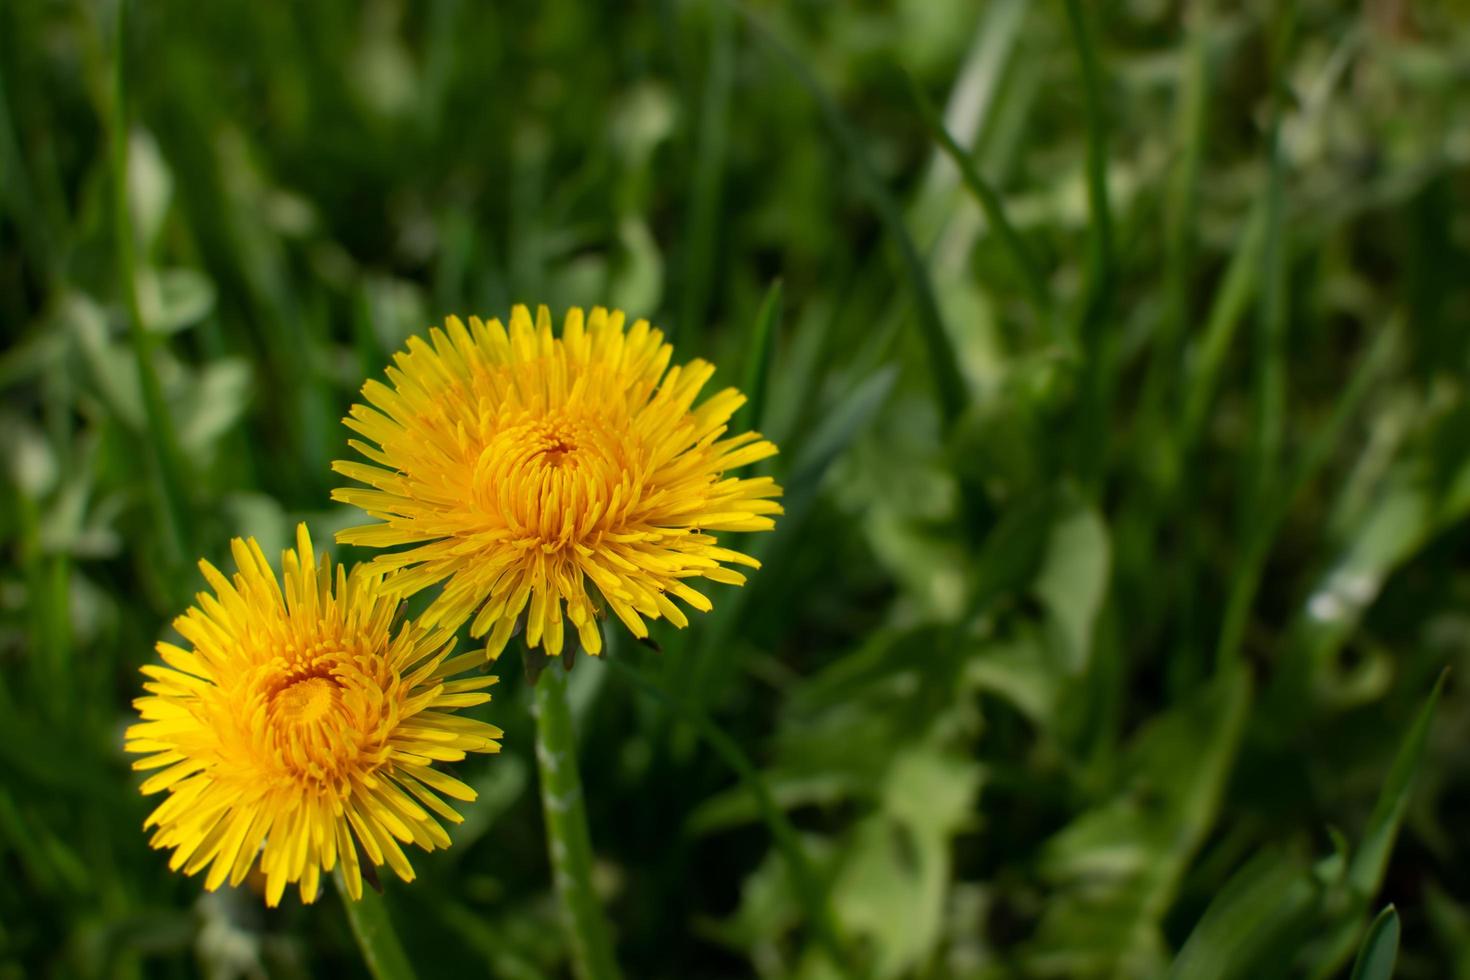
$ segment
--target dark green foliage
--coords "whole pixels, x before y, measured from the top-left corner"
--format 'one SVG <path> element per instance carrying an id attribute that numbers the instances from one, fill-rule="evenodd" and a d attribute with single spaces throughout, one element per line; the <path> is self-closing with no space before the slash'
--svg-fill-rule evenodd
<path id="1" fill-rule="evenodd" d="M 360 976 L 365 971 L 336 893 L 269 912 L 249 887 L 206 896 L 147 846 L 145 802 L 120 747 L 143 664 L 202 582 L 191 564 L 246 532 L 276 553 L 302 518 L 322 541 L 361 516 L 329 504 L 330 461 L 347 453 L 340 416 L 406 337 L 453 313 L 505 316 L 510 303 L 616 304 L 669 330 L 680 358 L 709 357 L 753 398 L 743 418 L 777 440 L 787 513 L 776 532 L 740 541 L 765 563 L 744 589 L 714 587 L 715 610 L 682 632 L 659 624 L 656 654 L 608 626 L 609 665 L 582 660 L 569 678 L 596 868 L 628 977 L 1116 978 L 1470 977 L 1470 563 L 1470 22 L 1464 3 L 1214 3 L 904 0 L 883 3 L 235 2 L 130 1 L 119 38 L 116 0 L 0 3 L 0 546 L 0 977 Z M 417 976 L 557 977 L 567 970 L 541 827 L 525 674 L 511 651 L 486 718 L 507 729 L 505 754 L 456 767 L 481 792 L 450 851 L 415 857 L 418 882 L 386 881 L 382 904 Z"/>

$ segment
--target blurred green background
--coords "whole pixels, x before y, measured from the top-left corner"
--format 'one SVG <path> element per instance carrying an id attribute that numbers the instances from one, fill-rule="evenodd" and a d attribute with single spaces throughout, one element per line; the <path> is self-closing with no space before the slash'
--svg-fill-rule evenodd
<path id="1" fill-rule="evenodd" d="M 362 972 L 337 896 L 269 911 L 250 889 L 206 895 L 145 845 L 143 800 L 120 746 L 142 665 L 201 583 L 192 562 L 249 533 L 275 554 L 301 519 L 323 540 L 361 516 L 329 503 L 329 461 L 347 454 L 340 416 L 406 337 L 454 313 L 505 316 L 512 302 L 620 306 L 669 330 L 679 358 L 714 358 L 720 383 L 765 386 L 756 425 L 777 441 L 788 512 L 776 533 L 746 542 L 766 563 L 745 590 L 714 586 L 715 611 L 681 633 L 659 624 L 660 654 L 625 641 L 610 650 L 741 745 L 802 837 L 850 957 L 874 978 L 1345 976 L 1377 911 L 1398 908 L 1366 944 L 1381 955 L 1401 929 L 1398 977 L 1470 977 L 1470 391 L 1470 9 L 1458 2 L 905 0 L 890 3 L 516 2 L 130 3 L 120 47 L 115 3 L 11 0 L 0 5 L 0 288 L 4 566 L 0 573 L 0 977 L 299 976 Z M 598 873 L 625 970 L 638 977 L 834 976 L 753 797 L 701 734 L 604 663 L 582 662 L 571 679 Z M 457 767 L 481 792 L 450 851 L 416 857 L 417 883 L 387 883 L 388 908 L 421 976 L 553 977 L 567 972 L 540 827 L 526 684 L 514 649 L 485 718 L 507 729 L 505 754 Z M 942 150 L 921 102 L 930 100 L 1014 228 L 1008 237 Z M 783 313 L 765 345 L 757 328 L 765 301 Z"/>

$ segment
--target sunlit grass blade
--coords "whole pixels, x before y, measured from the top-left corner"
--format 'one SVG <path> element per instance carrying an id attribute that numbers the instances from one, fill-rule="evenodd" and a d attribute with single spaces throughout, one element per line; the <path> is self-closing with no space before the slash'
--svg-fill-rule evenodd
<path id="1" fill-rule="evenodd" d="M 771 284 L 761 304 L 746 352 L 746 358 L 741 389 L 747 396 L 747 402 L 736 415 L 732 424 L 735 431 L 760 428 L 763 423 L 775 337 L 779 330 L 783 312 L 782 281 L 778 279 Z"/>
<path id="2" fill-rule="evenodd" d="M 754 11 L 738 0 L 730 0 L 751 25 L 756 36 L 783 60 L 817 104 L 833 136 L 849 159 L 886 230 L 898 250 L 913 297 L 918 322 L 933 378 L 933 393 L 946 429 L 958 419 L 968 402 L 966 386 L 950 336 L 944 323 L 929 274 L 905 222 L 903 211 L 873 164 L 864 141 L 809 66 L 808 62 L 775 34 Z"/>
<path id="3" fill-rule="evenodd" d="M 1389 904 L 1378 915 L 1370 927 L 1358 952 L 1350 980 L 1391 980 L 1396 962 L 1400 938 L 1400 923 L 1397 911 L 1393 904 Z"/>
<path id="4" fill-rule="evenodd" d="M 1026 288 L 1026 292 L 1040 321 L 1049 326 L 1051 321 L 1051 298 L 1036 262 L 1025 243 L 1006 214 L 1004 203 L 999 194 L 981 175 L 970 155 L 956 141 L 946 128 L 936 109 L 912 75 L 907 75 L 911 95 L 932 135 L 958 169 L 965 185 L 972 193 L 1002 242 Z"/>
<path id="5" fill-rule="evenodd" d="M 389 917 L 383 897 L 370 888 L 364 889 L 360 900 L 353 900 L 348 894 L 340 869 L 333 876 L 346 914 L 365 964 L 375 980 L 414 980 L 415 975 Z"/>
<path id="6" fill-rule="evenodd" d="M 118 0 L 115 24 L 112 101 L 109 136 L 113 233 L 116 264 L 145 411 L 150 458 L 153 463 L 167 548 L 172 564 L 179 567 L 193 550 L 193 539 L 182 462 L 177 439 L 153 362 L 152 340 L 146 328 L 137 289 L 137 269 L 129 197 L 128 169 L 129 135 L 127 95 L 127 0 Z"/>
<path id="7" fill-rule="evenodd" d="M 620 658 L 608 658 L 609 665 L 645 694 L 660 703 L 697 730 L 710 746 L 739 776 L 756 801 L 759 812 L 784 860 L 813 932 L 834 966 L 845 976 L 858 976 L 853 971 L 855 964 L 848 958 L 831 909 L 826 887 L 812 867 L 796 832 L 774 799 L 762 775 L 736 741 L 722 730 L 709 716 L 688 702 L 674 697 L 643 676 L 641 672 Z"/>

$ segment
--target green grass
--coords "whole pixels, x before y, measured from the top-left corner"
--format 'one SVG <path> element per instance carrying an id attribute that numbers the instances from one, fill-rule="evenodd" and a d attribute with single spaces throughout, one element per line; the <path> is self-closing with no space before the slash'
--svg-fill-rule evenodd
<path id="1" fill-rule="evenodd" d="M 423 3 L 188 4 L 0 4 L 0 434 L 0 978 L 366 975 L 358 931 L 389 975 L 569 976 L 543 831 L 529 685 L 512 649 L 493 703 L 472 712 L 506 729 L 505 752 L 454 767 L 480 794 L 449 850 L 415 858 L 419 878 L 347 916 L 335 891 L 269 911 L 249 885 L 207 896 L 147 847 L 145 802 L 121 746 L 143 664 L 202 582 L 192 564 L 250 533 L 274 553 L 299 519 L 322 541 L 362 516 L 330 504 L 331 460 L 347 455 L 341 415 L 404 340 L 451 313 L 505 316 L 511 303 L 617 304 L 668 329 L 681 359 L 707 356 L 752 397 L 740 419 L 775 438 L 787 512 L 776 532 L 742 541 L 765 565 L 684 632 L 656 625 L 657 654 L 607 630 L 612 663 L 580 662 L 566 684 L 591 838 L 590 884 L 608 913 L 620 972 L 637 977 L 1023 978 L 1344 976 L 1469 979 L 1470 692 L 1470 224 L 1470 27 L 1461 4 L 1191 4 L 917 0 L 861 5 L 673 0 L 644 5 Z"/>

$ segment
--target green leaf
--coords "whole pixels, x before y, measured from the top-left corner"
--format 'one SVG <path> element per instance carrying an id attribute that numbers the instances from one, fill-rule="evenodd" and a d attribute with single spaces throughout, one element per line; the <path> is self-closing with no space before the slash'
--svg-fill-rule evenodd
<path id="1" fill-rule="evenodd" d="M 1400 938 L 1400 920 L 1394 905 L 1390 904 L 1382 910 L 1371 925 L 1358 953 L 1351 976 L 1351 980 L 1391 980 L 1397 956 Z"/>
<path id="2" fill-rule="evenodd" d="M 178 332 L 199 323 L 214 311 L 217 293 L 211 280 L 196 270 L 188 268 L 169 268 L 157 270 L 143 270 L 138 285 L 139 302 L 148 330 L 152 333 L 166 334 Z"/>
<path id="3" fill-rule="evenodd" d="M 1077 677 L 1086 671 L 1091 654 L 1093 629 L 1108 589 L 1111 561 L 1109 534 L 1101 516 L 1094 507 L 1079 503 L 1058 518 L 1051 528 L 1040 570 L 1031 589 L 1049 613 L 1057 635 L 1061 666 L 1067 672 Z"/>
<path id="4" fill-rule="evenodd" d="M 184 421 L 177 430 L 180 446 L 193 457 L 205 456 L 212 451 L 217 441 L 231 429 L 243 414 L 249 402 L 253 379 L 250 363 L 241 358 L 220 358 L 203 366 L 179 400 L 176 415 Z"/>

